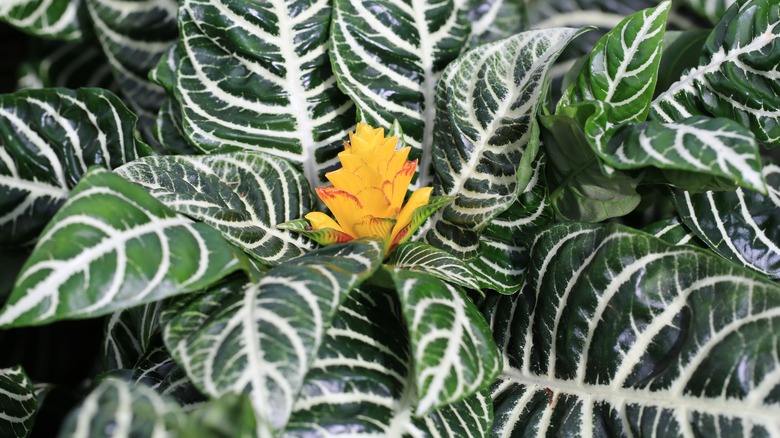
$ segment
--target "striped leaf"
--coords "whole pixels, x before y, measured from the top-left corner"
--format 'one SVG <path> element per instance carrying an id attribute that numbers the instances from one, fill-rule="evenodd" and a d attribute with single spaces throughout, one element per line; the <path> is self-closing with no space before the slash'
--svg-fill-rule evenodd
<path id="1" fill-rule="evenodd" d="M 775 0 L 754 0 L 732 6 L 709 36 L 697 67 L 688 72 L 667 90 L 658 96 L 652 104 L 651 118 L 663 123 L 677 122 L 696 115 L 708 115 L 733 119 L 750 129 L 759 141 L 772 145 L 780 145 L 780 96 L 777 92 L 777 61 L 780 57 L 780 4 Z"/>
<path id="2" fill-rule="evenodd" d="M 414 377 L 411 366 L 406 332 L 397 328 L 401 321 L 392 310 L 398 307 L 396 294 L 381 290 L 364 290 L 360 288 L 351 293 L 338 312 L 317 357 L 313 362 L 296 402 L 293 413 L 285 431 L 285 436 L 330 436 L 344 434 L 348 431 L 354 436 L 384 436 L 389 437 L 412 436 L 465 437 L 484 437 L 492 421 L 492 412 L 489 395 L 482 391 L 462 401 L 446 406 L 423 417 L 415 417 Z"/>
<path id="3" fill-rule="evenodd" d="M 175 42 L 177 35 L 176 15 L 177 13 L 177 0 L 120 1 L 110 0 L 85 0 L 97 38 L 101 45 L 121 90 L 124 100 L 139 117 L 144 128 L 152 126 L 165 96 L 163 89 L 149 81 L 148 73 L 154 67 L 161 56 Z"/>
<path id="4" fill-rule="evenodd" d="M 144 384 L 161 395 L 177 401 L 185 411 L 191 411 L 201 406 L 207 399 L 196 388 L 183 369 L 174 360 L 163 345 L 159 331 L 154 340 L 154 346 L 147 347 L 148 349 L 132 368 L 132 380 L 137 384 Z"/>
<path id="5" fill-rule="evenodd" d="M 714 251 L 730 261 L 756 270 L 776 279 L 780 278 L 780 167 L 774 164 L 764 167 L 764 175 L 767 179 L 769 191 L 767 195 L 741 189 L 734 191 L 720 191 L 695 194 L 687 192 L 676 192 L 673 199 L 685 225 Z"/>
<path id="6" fill-rule="evenodd" d="M 302 175 L 288 161 L 258 152 L 237 152 L 204 156 L 179 156 L 147 157 L 130 163 L 116 170 L 119 175 L 144 187 L 163 204 L 178 212 L 210 225 L 220 231 L 227 240 L 268 265 L 275 265 L 287 259 L 301 255 L 311 248 L 311 244 L 297 235 L 276 228 L 277 224 L 302 217 L 311 207 L 312 200 L 307 183 Z"/>
<path id="7" fill-rule="evenodd" d="M 270 2 L 185 0 L 181 2 L 178 19 L 180 36 L 177 47 L 179 60 L 175 73 L 174 94 L 182 110 L 184 128 L 190 142 L 201 151 L 208 152 L 224 147 L 272 153 L 294 161 L 303 167 L 306 177 L 313 184 L 323 181 L 323 172 L 333 167 L 347 132 L 355 123 L 354 105 L 339 91 L 331 71 L 327 48 L 331 9 L 330 3 L 323 0 L 289 3 L 278 0 Z"/>
<path id="8" fill-rule="evenodd" d="M 92 317 L 159 300 L 174 295 L 206 287 L 239 267 L 237 256 L 216 230 L 177 215 L 139 187 L 110 172 L 95 168 L 88 173 L 74 189 L 69 198 L 44 231 L 30 258 L 24 266 L 6 306 L 0 312 L 0 326 L 37 325 L 63 319 Z"/>
<path id="9" fill-rule="evenodd" d="M 19 77 L 17 83 L 17 89 L 33 89 L 53 87 L 75 88 L 88 87 L 100 87 L 115 91 L 117 87 L 101 48 L 93 42 L 68 42 L 31 39 L 28 43 L 28 55 L 19 67 Z"/>
<path id="10" fill-rule="evenodd" d="M 681 221 L 678 217 L 674 217 L 654 222 L 641 230 L 646 233 L 650 234 L 668 243 L 675 245 L 691 245 L 700 246 L 700 241 Z"/>
<path id="11" fill-rule="evenodd" d="M 497 348 L 484 321 L 478 311 L 460 288 L 448 284 L 431 275 L 397 268 L 391 270 L 401 304 L 401 310 L 409 333 L 415 385 L 419 399 L 413 415 L 420 417 L 441 407 L 463 400 L 488 387 L 500 372 L 501 365 Z"/>
<path id="12" fill-rule="evenodd" d="M 724 15 L 729 7 L 735 3 L 737 3 L 737 0 L 684 0 L 683 2 L 690 8 L 713 24 L 717 24 Z"/>
<path id="13" fill-rule="evenodd" d="M 0 20 L 5 22 L 29 34 L 45 38 L 67 40 L 80 40 L 88 30 L 82 29 L 88 21 L 82 0 L 11 0 L 0 3 Z"/>
<path id="14" fill-rule="evenodd" d="M 69 414 L 58 436 L 62 438 L 105 438 L 154 437 L 165 438 L 178 436 L 177 432 L 184 423 L 185 417 L 178 405 L 167 397 L 161 396 L 143 384 L 131 383 L 115 378 L 107 378 L 91 391 L 78 408 Z"/>
<path id="15" fill-rule="evenodd" d="M 461 259 L 453 256 L 447 252 L 419 242 L 408 242 L 398 246 L 390 255 L 386 263 L 396 268 L 425 273 L 435 276 L 449 283 L 472 289 L 479 290 L 480 286 L 473 272 Z"/>
<path id="16" fill-rule="evenodd" d="M 181 300 L 164 312 L 164 338 L 169 350 L 198 388 L 206 394 L 215 397 L 230 393 L 249 393 L 264 434 L 283 429 L 292 413 L 294 402 L 312 361 L 316 356 L 338 307 L 351 289 L 370 276 L 379 265 L 383 256 L 381 242 L 360 240 L 341 245 L 330 246 L 289 261 L 271 270 L 257 283 L 233 282 L 187 300 Z"/>
<path id="17" fill-rule="evenodd" d="M 610 107 L 608 123 L 612 124 L 642 121 L 647 117 L 657 80 L 668 13 L 671 7 L 671 1 L 664 1 L 654 8 L 649 8 L 633 14 L 623 20 L 598 41 L 574 82 L 567 90 L 558 104 L 559 108 L 578 102 L 589 101 L 599 101 Z"/>
<path id="18" fill-rule="evenodd" d="M 112 93 L 99 89 L 43 89 L 23 91 L 0 96 L 0 209 L 0 244 L 21 243 L 34 239 L 43 227 L 62 204 L 73 186 L 78 182 L 89 166 L 96 165 L 113 168 L 150 152 L 146 145 L 136 140 L 134 131 L 136 118 Z"/>
<path id="19" fill-rule="evenodd" d="M 391 0 L 368 4 L 359 0 L 335 0 L 330 44 L 332 65 L 340 86 L 355 103 L 364 118 L 370 125 L 388 127 L 397 119 L 403 129 L 406 143 L 412 147 L 411 159 L 420 158 L 418 181 L 420 186 L 429 185 L 433 177 L 429 171 L 432 157 L 431 150 L 434 140 L 434 121 L 437 108 L 435 101 L 436 85 L 445 67 L 458 56 L 470 36 L 471 31 L 466 3 L 454 0 L 409 2 Z"/>
<path id="20" fill-rule="evenodd" d="M 495 298 L 486 303 L 486 315 L 504 355 L 504 371 L 493 389 L 495 416 L 493 436 L 549 435 L 724 436 L 770 434 L 780 428 L 780 407 L 776 392 L 780 376 L 779 339 L 774 328 L 780 321 L 780 286 L 702 250 L 687 246 L 674 246 L 644 233 L 617 225 L 565 224 L 554 226 L 539 234 L 532 248 L 528 282 L 523 294 Z"/>
<path id="21" fill-rule="evenodd" d="M 548 196 L 547 186 L 544 173 L 546 158 L 541 153 L 533 165 L 533 173 L 527 187 L 510 208 L 498 216 L 484 229 L 480 239 L 480 256 L 469 262 L 471 269 L 475 272 L 482 287 L 491 289 L 503 294 L 510 294 L 518 291 L 522 285 L 522 280 L 528 261 L 528 249 L 537 228 L 551 224 L 553 220 L 553 213 Z"/>
<path id="22" fill-rule="evenodd" d="M 0 436 L 10 438 L 22 438 L 27 437 L 32 427 L 38 405 L 32 382 L 20 366 L 10 368 L 0 369 Z"/>
<path id="23" fill-rule="evenodd" d="M 162 302 L 155 302 L 140 306 L 113 313 L 105 322 L 105 335 L 103 341 L 103 361 L 105 370 L 124 369 L 131 369 L 150 348 L 154 338 L 160 331 L 158 320 L 162 307 Z"/>
<path id="24" fill-rule="evenodd" d="M 625 170 L 653 167 L 661 169 L 667 180 L 677 187 L 692 190 L 707 189 L 711 179 L 727 180 L 735 184 L 761 192 L 766 192 L 765 180 L 762 175 L 758 144 L 750 131 L 735 121 L 723 118 L 713 118 L 698 116 L 671 123 L 660 123 L 656 121 L 627 124 L 609 128 L 607 111 L 599 110 L 586 124 L 585 128 L 592 146 L 599 157 L 608 167 Z"/>
<path id="25" fill-rule="evenodd" d="M 439 84 L 436 99 L 438 111 L 434 153 L 434 163 L 442 194 L 458 197 L 442 210 L 442 219 L 427 236 L 433 244 L 465 257 L 474 256 L 480 230 L 493 218 L 510 206 L 527 185 L 532 173 L 531 164 L 536 157 L 539 145 L 539 133 L 535 115 L 543 99 L 547 70 L 561 51 L 579 32 L 573 29 L 552 29 L 525 32 L 505 40 L 481 46 L 465 54 L 447 68 Z"/>

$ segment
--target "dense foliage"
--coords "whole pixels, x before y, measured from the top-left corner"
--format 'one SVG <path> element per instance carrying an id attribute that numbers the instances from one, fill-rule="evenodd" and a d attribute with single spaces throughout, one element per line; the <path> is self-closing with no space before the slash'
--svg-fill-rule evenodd
<path id="1" fill-rule="evenodd" d="M 528 0 L 420 1 L 16 0 L 0 4 L 0 20 L 25 33 L 30 53 L 19 67 L 18 90 L 0 98 L 0 436 L 156 437 L 385 436 L 545 436 L 549 435 L 780 436 L 780 64 L 780 3 L 776 0 Z M 416 176 L 404 201 L 408 179 L 390 188 L 364 179 L 344 143 L 357 127 L 382 145 L 389 175 Z M 391 211 L 389 217 L 357 217 L 372 198 L 346 193 L 357 186 L 394 199 L 366 211 Z M 328 192 L 360 205 L 359 210 L 329 203 Z M 353 174 L 326 190 L 341 165 Z M 323 214 L 328 204 L 339 223 Z M 373 148 L 359 158 L 371 163 Z"/>

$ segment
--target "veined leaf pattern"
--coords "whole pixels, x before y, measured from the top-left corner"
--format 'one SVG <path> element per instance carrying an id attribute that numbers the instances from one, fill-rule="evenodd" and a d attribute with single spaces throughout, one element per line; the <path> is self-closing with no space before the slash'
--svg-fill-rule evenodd
<path id="1" fill-rule="evenodd" d="M 674 195 L 675 203 L 685 225 L 714 251 L 730 261 L 756 270 L 776 279 L 780 277 L 780 167 L 772 163 L 764 168 L 764 175 L 767 180 L 768 193 L 764 195 L 739 188 L 735 191 L 724 191 L 700 193 L 678 192 Z"/>
<path id="2" fill-rule="evenodd" d="M 415 417 L 416 394 L 408 347 L 409 339 L 405 332 L 397 329 L 399 323 L 398 304 L 394 292 L 362 289 L 353 290 L 340 308 L 316 359 L 312 363 L 294 407 L 294 411 L 285 430 L 285 436 L 344 434 L 346 430 L 357 436 L 388 436 L 484 437 L 488 432 L 493 417 L 488 391 L 481 391 L 460 402 L 453 403 L 422 417 Z M 346 380 L 355 384 L 343 385 Z"/>
<path id="3" fill-rule="evenodd" d="M 467 265 L 460 259 L 442 250 L 420 242 L 408 242 L 397 247 L 390 255 L 386 263 L 396 268 L 428 273 L 448 282 L 472 289 L 479 290 L 480 286 L 475 275 Z"/>
<path id="4" fill-rule="evenodd" d="M 684 245 L 689 244 L 698 245 L 699 242 L 695 235 L 684 225 L 678 217 L 674 217 L 654 222 L 641 230 L 656 237 L 668 243 L 675 245 Z"/>
<path id="5" fill-rule="evenodd" d="M 132 367 L 132 378 L 134 382 L 146 385 L 161 395 L 175 400 L 181 405 L 182 409 L 189 412 L 203 405 L 207 399 L 204 395 L 200 393 L 186 374 L 183 368 L 178 365 L 164 346 L 159 331 L 153 340 L 154 346 L 149 348 Z"/>
<path id="6" fill-rule="evenodd" d="M 487 326 L 476 308 L 459 288 L 452 286 L 431 275 L 395 268 L 391 271 L 401 304 L 401 310 L 409 333 L 415 382 L 419 397 L 415 411 L 415 416 L 423 416 L 439 408 L 464 399 L 488 387 L 499 373 L 501 364 L 498 353 Z"/>
<path id="7" fill-rule="evenodd" d="M 167 397 L 160 395 L 145 385 L 138 383 L 131 383 L 115 378 L 106 378 L 89 393 L 80 406 L 68 415 L 58 437 L 63 438 L 132 437 L 146 437 L 173 438 L 178 436 L 177 432 L 185 421 L 184 414 L 176 403 Z"/>
<path id="8" fill-rule="evenodd" d="M 27 90 L 0 96 L 0 209 L 0 244 L 23 243 L 34 239 L 46 223 L 57 210 L 89 166 L 96 165 L 113 168 L 150 153 L 148 147 L 135 139 L 135 117 L 116 96 L 105 90 L 95 89 L 70 90 L 57 88 L 53 89 Z"/>
<path id="9" fill-rule="evenodd" d="M 493 388 L 495 414 L 494 437 L 530 433 L 538 435 L 580 433 L 596 435 L 617 434 L 681 436 L 700 435 L 771 434 L 780 430 L 780 404 L 775 393 L 780 382 L 779 338 L 774 328 L 780 321 L 780 287 L 757 274 L 717 258 L 710 253 L 693 247 L 671 245 L 644 233 L 617 225 L 561 224 L 539 233 L 530 253 L 532 260 L 524 293 L 509 297 L 494 297 L 483 307 L 504 356 L 504 373 Z"/>
<path id="10" fill-rule="evenodd" d="M 509 207 L 524 190 L 532 174 L 532 164 L 538 152 L 539 134 L 536 116 L 545 88 L 547 70 L 564 48 L 579 32 L 574 29 L 550 29 L 524 32 L 508 39 L 485 45 L 466 53 L 448 67 L 440 81 L 436 98 L 438 110 L 434 162 L 442 194 L 458 197 L 444 208 L 440 219 L 426 237 L 436 246 L 445 247 L 461 256 L 474 256 L 478 245 L 478 232 L 493 218 Z"/>
<path id="11" fill-rule="evenodd" d="M 389 127 L 397 119 L 404 131 L 406 143 L 413 148 L 411 158 L 420 158 L 418 185 L 429 185 L 433 176 L 428 172 L 431 162 L 436 105 L 435 101 L 436 85 L 445 67 L 456 58 L 467 42 L 471 31 L 466 3 L 458 0 L 433 1 L 419 0 L 408 2 L 392 0 L 369 4 L 358 0 L 335 0 L 333 22 L 330 39 L 332 64 L 340 86 L 354 102 L 367 123 L 373 126 Z"/>
<path id="12" fill-rule="evenodd" d="M 307 183 L 302 174 L 287 161 L 274 156 L 255 152 L 233 152 L 235 153 L 200 156 L 148 157 L 128 164 L 116 170 L 121 176 L 142 186 L 165 205 L 178 212 L 210 225 L 223 233 L 225 238 L 266 264 L 275 265 L 287 259 L 302 255 L 311 248 L 311 244 L 296 234 L 276 229 L 277 224 L 300 218 L 303 214 L 311 209 L 312 201 Z"/>
<path id="13" fill-rule="evenodd" d="M 105 322 L 105 334 L 103 342 L 103 356 L 104 368 L 107 370 L 132 368 L 145 353 L 149 350 L 155 336 L 160 334 L 160 328 L 158 322 L 163 303 L 159 301 L 113 313 Z"/>
<path id="14" fill-rule="evenodd" d="M 17 82 L 17 89 L 32 89 L 56 87 L 61 87 L 74 89 L 85 87 L 102 87 L 116 93 L 117 87 L 106 59 L 99 45 L 91 41 L 85 42 L 67 42 L 31 39 L 28 43 L 28 55 L 19 67 L 19 76 Z"/>
<path id="15" fill-rule="evenodd" d="M 732 6 L 708 38 L 698 66 L 687 73 L 667 90 L 656 98 L 651 108 L 651 118 L 663 123 L 675 122 L 697 115 L 710 115 L 733 119 L 750 129 L 759 141 L 772 145 L 780 145 L 780 87 L 777 80 L 777 67 L 780 51 L 780 4 L 773 0 L 753 0 Z"/>
<path id="16" fill-rule="evenodd" d="M 354 106 L 338 89 L 331 71 L 328 55 L 328 30 L 331 12 L 330 3 L 324 0 L 291 3 L 278 0 L 265 3 L 192 0 L 181 1 L 178 18 L 180 37 L 177 47 L 179 60 L 175 73 L 174 93 L 182 111 L 183 126 L 190 142 L 201 151 L 210 152 L 225 147 L 272 153 L 298 163 L 313 186 L 322 181 L 324 172 L 337 165 L 336 154 L 343 149 L 342 143 L 355 121 Z"/>
<path id="17" fill-rule="evenodd" d="M 0 436 L 11 438 L 25 438 L 31 430 L 38 405 L 32 382 L 20 366 L 10 368 L 0 369 Z"/>
<path id="18" fill-rule="evenodd" d="M 256 283 L 233 282 L 186 300 L 179 301 L 163 314 L 165 344 L 200 390 L 214 397 L 229 393 L 248 393 L 258 417 L 258 422 L 264 433 L 282 430 L 288 421 L 305 376 L 325 337 L 336 311 L 351 289 L 370 276 L 379 265 L 383 255 L 381 242 L 358 240 L 346 244 L 327 247 L 287 262 L 270 270 Z"/>
<path id="19" fill-rule="evenodd" d="M 16 281 L 14 289 L 5 306 L 0 312 L 0 326 L 38 325 L 61 319 L 92 317 L 159 300 L 173 295 L 204 288 L 239 268 L 239 261 L 234 251 L 216 230 L 206 225 L 195 223 L 165 207 L 141 188 L 108 171 L 97 168 L 90 171 L 74 189 L 68 200 L 48 225 Z M 61 242 L 78 242 L 66 246 Z"/>
<path id="20" fill-rule="evenodd" d="M 54 38 L 73 41 L 81 39 L 85 33 L 82 28 L 88 20 L 85 16 L 83 0 L 13 0 L 3 2 L 0 6 L 0 19 L 32 35 L 45 38 Z"/>
<path id="21" fill-rule="evenodd" d="M 577 78 L 558 103 L 559 107 L 581 101 L 597 101 L 609 106 L 609 123 L 635 122 L 644 120 L 648 114 L 657 79 L 667 18 L 671 5 L 671 1 L 665 1 L 654 8 L 649 8 L 631 15 L 600 39 L 591 52 Z"/>
<path id="22" fill-rule="evenodd" d="M 155 66 L 162 54 L 174 44 L 177 36 L 176 16 L 177 12 L 177 0 L 116 1 L 112 0 L 84 0 L 97 36 L 118 83 L 125 101 L 139 117 L 144 128 L 150 130 L 165 96 L 163 90 L 148 79 L 149 71 Z"/>
<path id="23" fill-rule="evenodd" d="M 717 24 L 730 6 L 737 2 L 739 0 L 684 0 L 683 2 L 700 15 L 712 23 Z"/>

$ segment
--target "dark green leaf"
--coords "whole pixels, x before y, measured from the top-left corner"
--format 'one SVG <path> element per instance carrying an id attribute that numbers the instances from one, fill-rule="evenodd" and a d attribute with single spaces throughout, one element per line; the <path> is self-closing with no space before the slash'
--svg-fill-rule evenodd
<path id="1" fill-rule="evenodd" d="M 10 368 L 0 369 L 0 436 L 10 438 L 23 438 L 27 436 L 32 428 L 38 404 L 32 383 L 20 366 Z"/>

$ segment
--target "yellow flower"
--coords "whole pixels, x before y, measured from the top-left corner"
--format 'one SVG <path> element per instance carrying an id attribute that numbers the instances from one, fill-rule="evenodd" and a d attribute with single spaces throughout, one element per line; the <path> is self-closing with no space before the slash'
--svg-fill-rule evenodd
<path id="1" fill-rule="evenodd" d="M 386 249 L 390 249 L 409 238 L 414 230 L 437 208 L 450 200 L 437 197 L 431 208 L 419 209 L 430 204 L 432 187 L 418 188 L 404 204 L 409 185 L 417 169 L 417 161 L 408 161 L 410 146 L 396 150 L 397 136 L 385 137 L 383 128 L 375 129 L 364 123 L 358 123 L 355 132 L 349 134 L 349 142 L 344 142 L 345 149 L 338 156 L 342 167 L 325 175 L 333 186 L 316 188 L 317 195 L 330 210 L 335 219 L 321 212 L 311 212 L 306 215 L 307 225 L 297 221 L 281 224 L 280 228 L 300 232 L 323 244 L 340 243 L 363 237 L 379 237 L 384 240 Z"/>

